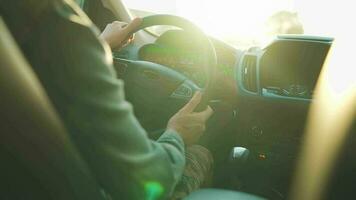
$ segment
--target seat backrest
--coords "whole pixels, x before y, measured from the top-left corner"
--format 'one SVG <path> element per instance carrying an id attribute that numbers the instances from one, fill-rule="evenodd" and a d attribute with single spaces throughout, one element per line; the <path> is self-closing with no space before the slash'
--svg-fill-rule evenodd
<path id="1" fill-rule="evenodd" d="M 64 199 L 68 200 L 75 199 L 82 200 L 99 199 L 103 199 L 99 188 L 85 163 L 81 158 L 78 152 L 72 144 L 52 106 L 39 82 L 21 53 L 3 20 L 0 17 L 0 199 Z"/>

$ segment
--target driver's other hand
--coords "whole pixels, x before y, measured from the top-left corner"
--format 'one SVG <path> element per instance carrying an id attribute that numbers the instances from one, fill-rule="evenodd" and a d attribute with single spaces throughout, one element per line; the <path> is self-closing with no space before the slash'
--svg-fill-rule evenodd
<path id="1" fill-rule="evenodd" d="M 128 24 L 124 22 L 115 21 L 107 25 L 104 30 L 100 35 L 99 37 L 106 41 L 112 49 L 117 48 L 122 48 L 133 40 L 133 35 L 129 35 L 139 27 L 142 21 L 142 19 L 140 18 L 136 18 L 129 23 Z"/>
<path id="2" fill-rule="evenodd" d="M 191 145 L 197 142 L 205 130 L 205 126 L 206 122 L 210 117 L 213 113 L 213 110 L 208 106 L 204 111 L 200 112 L 194 112 L 194 110 L 199 104 L 201 100 L 202 96 L 202 92 L 196 92 L 190 101 L 170 119 L 168 123 L 167 128 L 175 131 L 180 135 L 187 146 Z"/>

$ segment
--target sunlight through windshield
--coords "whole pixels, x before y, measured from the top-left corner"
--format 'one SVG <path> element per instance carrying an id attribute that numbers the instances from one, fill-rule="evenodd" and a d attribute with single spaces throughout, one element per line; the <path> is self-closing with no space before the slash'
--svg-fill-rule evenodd
<path id="1" fill-rule="evenodd" d="M 125 0 L 126 5 L 130 8 L 133 14 L 141 17 L 154 14 L 170 14 L 182 16 L 192 21 L 202 28 L 205 32 L 234 46 L 241 48 L 251 46 L 260 45 L 272 39 L 278 34 L 322 34 L 325 36 L 331 36 L 326 30 L 327 23 L 320 23 L 318 17 L 315 12 L 322 13 L 324 9 L 320 8 L 320 1 L 313 2 L 298 0 L 251 0 L 247 1 L 243 0 L 185 0 Z M 318 30 L 314 30 L 316 22 Z M 329 4 L 323 3 L 323 8 Z"/>
<path id="2" fill-rule="evenodd" d="M 192 21 L 202 28 L 205 32 L 222 40 L 236 46 L 257 45 L 267 36 L 269 31 L 266 27 L 269 17 L 280 11 L 290 11 L 290 13 L 294 14 L 293 7 L 294 7 L 293 0 L 264 0 L 266 1 L 254 0 L 245 1 L 239 0 L 218 0 L 220 1 L 212 0 L 154 0 L 150 1 L 142 0 L 126 0 L 128 7 L 132 9 L 134 14 L 141 16 L 157 13 L 162 14 L 172 14 L 182 16 Z"/>

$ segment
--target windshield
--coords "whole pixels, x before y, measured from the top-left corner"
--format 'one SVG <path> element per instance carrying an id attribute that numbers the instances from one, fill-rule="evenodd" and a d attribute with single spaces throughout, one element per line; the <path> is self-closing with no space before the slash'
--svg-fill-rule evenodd
<path id="1" fill-rule="evenodd" d="M 322 0 L 316 0 L 316 2 L 312 2 L 304 0 L 125 0 L 126 5 L 129 7 L 133 15 L 141 17 L 154 14 L 171 14 L 184 17 L 194 22 L 208 34 L 238 48 L 244 48 L 262 45 L 279 34 L 314 34 L 326 36 L 330 36 L 330 33 L 324 29 L 323 23 L 318 23 L 318 17 L 315 15 L 322 13 L 322 9 L 317 8 L 323 4 L 317 4 Z M 162 31 L 167 29 L 149 29 L 157 34 L 161 34 Z M 328 6 L 324 2 L 323 7 Z"/>

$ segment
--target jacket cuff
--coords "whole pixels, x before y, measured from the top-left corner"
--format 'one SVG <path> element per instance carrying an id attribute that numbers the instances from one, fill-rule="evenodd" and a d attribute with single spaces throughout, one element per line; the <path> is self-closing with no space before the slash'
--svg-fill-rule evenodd
<path id="1" fill-rule="evenodd" d="M 181 136 L 175 131 L 171 129 L 168 129 L 158 138 L 157 142 L 170 143 L 175 142 L 173 143 L 178 143 L 182 148 L 183 150 L 185 147 L 185 145 L 183 140 Z"/>

